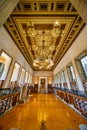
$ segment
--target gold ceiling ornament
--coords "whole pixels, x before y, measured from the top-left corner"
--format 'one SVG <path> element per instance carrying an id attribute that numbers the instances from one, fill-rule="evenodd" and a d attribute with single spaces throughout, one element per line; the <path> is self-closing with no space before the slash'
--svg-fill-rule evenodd
<path id="1" fill-rule="evenodd" d="M 52 37 L 56 37 L 64 35 L 64 31 L 63 33 L 64 29 L 63 28 L 61 28 L 61 24 L 57 21 L 55 21 L 53 28 L 52 32 L 51 30 L 51 35 Z M 64 28 L 65 28 L 66 25 L 63 23 Z"/>
<path id="2" fill-rule="evenodd" d="M 45 40 L 42 40 L 42 44 L 40 45 L 43 45 L 39 47 L 41 48 L 39 52 L 40 53 L 38 58 L 37 56 L 37 58 L 33 60 L 33 66 L 37 68 L 38 69 L 44 69 L 42 68 L 47 69 L 49 69 L 54 65 L 53 60 L 46 55 L 46 51 L 47 53 L 45 46 Z"/>
<path id="3" fill-rule="evenodd" d="M 49 50 L 51 51 L 55 50 L 55 45 L 50 45 Z"/>
<path id="4" fill-rule="evenodd" d="M 37 45 L 32 45 L 32 49 L 36 51 L 37 49 L 38 51 L 38 49 Z"/>
<path id="5" fill-rule="evenodd" d="M 50 25 L 52 26 L 51 30 L 44 30 L 44 29 L 43 27 L 43 30 L 37 30 L 37 26 L 35 27 L 34 28 L 34 24 L 33 27 L 31 22 L 30 21 L 30 26 L 28 26 L 26 35 L 29 36 L 33 37 L 34 36 L 35 38 L 35 43 L 37 43 L 32 45 L 32 50 L 36 51 L 37 55 L 38 54 L 34 60 L 33 61 L 33 66 L 37 69 L 50 69 L 54 64 L 52 58 L 52 53 L 55 49 L 55 46 L 52 42 L 52 37 L 56 37 L 62 34 L 62 31 L 58 22 L 57 20 L 54 24 L 54 26 Z M 34 32 L 32 31 L 36 31 L 37 32 L 33 34 L 35 35 L 31 34 Z M 35 28 L 36 28 L 36 30 L 34 30 Z M 46 26 L 42 26 L 44 27 Z M 39 51 L 39 55 L 38 53 Z"/>
<path id="6" fill-rule="evenodd" d="M 27 23 L 22 24 L 22 26 L 26 34 L 26 36 L 35 37 L 36 36 L 36 32 L 31 21 L 30 22 L 26 24 Z"/>
<path id="7" fill-rule="evenodd" d="M 24 28 L 25 32 L 26 33 L 26 36 L 30 36 L 30 37 L 36 37 L 37 40 L 39 35 L 41 36 L 41 31 L 42 31 L 43 35 L 47 32 L 47 34 L 45 35 L 45 39 L 46 39 L 46 37 L 48 38 L 49 37 L 50 38 L 50 37 L 56 37 L 60 35 L 63 35 L 63 29 L 61 29 L 61 24 L 57 21 L 54 22 L 54 24 L 51 25 L 52 26 L 51 29 L 49 29 L 49 31 L 46 30 L 46 31 L 42 31 L 39 27 L 38 28 L 36 28 L 36 24 L 33 25 L 33 23 L 30 21 L 28 24 L 25 25 L 23 25 L 23 28 Z M 43 24 L 43 30 L 45 30 L 45 28 L 47 28 L 47 27 L 45 27 L 47 25 Z M 40 25 L 42 29 L 42 24 Z M 38 28 L 39 28 L 39 31 L 38 31 Z M 65 25 L 65 24 L 62 24 Z M 48 25 L 50 25 L 48 24 Z M 65 27 L 64 27 L 65 28 Z M 50 34 L 50 35 L 49 35 Z M 48 35 L 48 36 L 47 35 Z"/>
<path id="8" fill-rule="evenodd" d="M 48 58 L 36 58 L 35 60 L 34 58 L 33 65 L 34 67 L 38 69 L 50 69 L 54 64 L 52 59 Z"/>
<path id="9" fill-rule="evenodd" d="M 78 13 L 70 2 L 69 0 L 59 0 L 54 0 L 54 2 L 50 0 L 44 0 L 44 2 L 41 0 L 20 0 L 19 4 L 18 4 L 9 17 L 5 23 L 5 27 L 15 42 L 15 43 L 19 49 L 23 54 L 25 58 L 33 70 L 45 70 L 54 70 L 69 48 L 73 43 L 73 42 L 85 24 L 84 23 L 82 19 L 79 15 Z M 39 63 L 37 63 L 39 67 L 34 67 L 33 65 L 33 61 L 34 59 L 39 60 Z M 51 60 L 49 61 L 48 59 L 53 59 L 54 65 L 48 69 L 47 68 L 47 67 L 51 62 Z M 43 40 L 45 41 L 44 44 L 44 50 L 43 47 Z M 45 32 L 44 34 L 41 32 Z M 43 59 L 45 60 L 40 60 Z"/>

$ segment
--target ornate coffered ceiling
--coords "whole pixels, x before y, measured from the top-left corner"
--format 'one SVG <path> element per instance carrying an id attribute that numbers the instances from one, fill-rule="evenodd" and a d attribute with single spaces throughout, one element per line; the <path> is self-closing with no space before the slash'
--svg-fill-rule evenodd
<path id="1" fill-rule="evenodd" d="M 16 44 L 20 50 L 23 54 L 27 61 L 33 69 L 34 70 L 53 70 L 59 62 L 64 55 L 68 49 L 72 44 L 73 41 L 76 37 L 82 28 L 84 24 L 81 18 L 72 5 L 69 0 L 53 0 L 55 1 L 47 0 L 44 1 L 40 0 L 21 0 L 5 23 L 5 26 L 8 31 L 14 40 Z"/>

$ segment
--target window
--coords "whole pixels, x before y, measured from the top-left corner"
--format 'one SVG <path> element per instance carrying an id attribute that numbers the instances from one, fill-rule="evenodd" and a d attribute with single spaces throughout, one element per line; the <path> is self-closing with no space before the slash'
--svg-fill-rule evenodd
<path id="1" fill-rule="evenodd" d="M 25 83 L 28 83 L 28 72 L 26 72 L 25 77 Z"/>
<path id="2" fill-rule="evenodd" d="M 75 82 L 76 80 L 75 74 L 73 68 L 72 64 L 69 64 L 67 67 L 68 74 L 70 82 Z"/>
<path id="3" fill-rule="evenodd" d="M 86 78 L 87 78 L 87 56 L 84 56 L 84 57 L 80 59 L 81 64 Z"/>
<path id="4" fill-rule="evenodd" d="M 72 65 L 70 65 L 69 68 L 72 79 L 72 81 L 75 81 L 75 76 Z"/>
<path id="5" fill-rule="evenodd" d="M 75 61 L 76 61 L 77 68 L 81 79 L 83 82 L 87 80 L 87 51 L 86 50 L 84 51 L 77 57 L 76 57 Z"/>
<path id="6" fill-rule="evenodd" d="M 30 84 L 32 84 L 32 75 L 30 73 Z"/>
<path id="7" fill-rule="evenodd" d="M 64 82 L 66 82 L 65 71 L 64 69 L 62 72 L 63 83 Z"/>
<path id="8" fill-rule="evenodd" d="M 19 86 L 22 87 L 23 87 L 25 80 L 24 81 L 25 77 L 25 69 L 22 68 L 20 77 L 19 82 Z"/>
<path id="9" fill-rule="evenodd" d="M 56 85 L 58 82 L 58 75 L 56 73 L 55 80 Z"/>
<path id="10" fill-rule="evenodd" d="M 20 65 L 16 63 L 15 64 L 12 75 L 11 80 L 12 81 L 17 81 L 18 76 L 19 72 Z"/>
<path id="11" fill-rule="evenodd" d="M 61 75 L 59 71 L 58 76 L 58 83 L 61 83 Z"/>
<path id="12" fill-rule="evenodd" d="M 6 53 L 2 51 L 1 55 L 0 56 L 0 80 L 5 80 L 10 66 L 12 58 L 7 55 Z"/>
<path id="13" fill-rule="evenodd" d="M 30 85 L 30 73 L 28 76 L 28 82 Z"/>

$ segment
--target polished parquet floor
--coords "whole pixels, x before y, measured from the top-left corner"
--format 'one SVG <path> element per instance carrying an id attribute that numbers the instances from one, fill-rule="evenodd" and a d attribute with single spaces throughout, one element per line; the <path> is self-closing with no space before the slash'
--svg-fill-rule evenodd
<path id="1" fill-rule="evenodd" d="M 56 97 L 52 94 L 37 94 L 33 95 L 30 95 L 30 99 L 24 104 L 20 104 L 15 107 L 8 112 L 0 118 L 0 125 L 2 128 L 2 130 L 10 130 L 10 128 L 20 128 L 20 130 L 79 130 L 79 125 L 82 124 L 86 124 L 87 126 L 87 120 L 80 116 L 79 114 L 62 102 Z"/>

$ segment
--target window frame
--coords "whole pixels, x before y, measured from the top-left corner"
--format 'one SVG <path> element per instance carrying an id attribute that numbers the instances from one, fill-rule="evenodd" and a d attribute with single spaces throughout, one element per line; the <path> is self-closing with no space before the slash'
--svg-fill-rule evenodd
<path id="1" fill-rule="evenodd" d="M 9 71 L 10 68 L 12 63 L 13 59 L 4 49 L 1 49 L 0 53 L 0 57 L 3 52 L 11 59 L 11 61 L 8 68 L 6 76 L 4 80 L 5 81 L 8 75 Z M 3 85 L 2 84 L 2 86 L 3 86 Z"/>
<path id="2" fill-rule="evenodd" d="M 63 78 L 62 76 L 63 80 L 63 84 L 64 83 L 66 82 L 66 78 L 65 69 L 62 69 L 61 71 Z"/>
<path id="3" fill-rule="evenodd" d="M 85 55 L 79 59 L 80 61 L 81 66 L 85 77 L 87 81 L 87 76 L 85 70 L 81 61 L 81 59 L 84 59 L 82 58 L 87 57 L 87 55 Z"/>
<path id="4" fill-rule="evenodd" d="M 80 77 L 83 82 L 86 81 L 87 81 L 87 78 L 85 73 L 84 70 L 83 66 L 80 60 L 84 57 L 87 56 L 87 52 L 86 48 L 83 52 L 78 55 L 75 59 L 76 66 L 79 73 Z"/>
<path id="5" fill-rule="evenodd" d="M 71 82 L 76 82 L 76 77 L 74 69 L 72 62 L 67 65 L 67 70 L 70 83 Z M 72 70 L 71 72 L 70 66 L 72 66 L 75 79 L 73 77 Z"/>
<path id="6" fill-rule="evenodd" d="M 18 81 L 20 71 L 21 65 L 16 61 L 15 60 L 14 66 L 15 68 L 15 64 L 18 64 L 19 65 L 19 69 L 16 81 Z M 12 79 L 12 77 L 14 69 L 13 67 L 11 78 L 10 80 L 12 83 L 14 81 L 11 81 Z"/>

